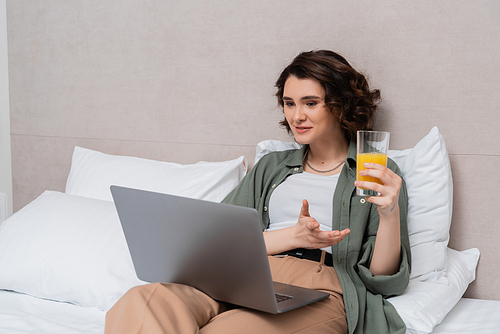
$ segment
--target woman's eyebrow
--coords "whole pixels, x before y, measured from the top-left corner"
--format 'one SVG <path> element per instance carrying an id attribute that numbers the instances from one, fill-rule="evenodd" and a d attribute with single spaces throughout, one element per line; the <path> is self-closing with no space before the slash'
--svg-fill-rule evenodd
<path id="1" fill-rule="evenodd" d="M 304 100 L 316 99 L 320 99 L 320 100 L 324 98 L 317 96 L 311 95 L 309 96 L 305 96 L 300 99 L 301 101 Z"/>
<path id="2" fill-rule="evenodd" d="M 317 96 L 312 95 L 308 96 L 305 96 L 299 99 L 302 101 L 305 100 L 316 99 L 320 99 L 320 100 L 324 98 Z M 293 99 L 289 97 L 283 96 L 282 100 L 288 100 L 293 101 Z"/>

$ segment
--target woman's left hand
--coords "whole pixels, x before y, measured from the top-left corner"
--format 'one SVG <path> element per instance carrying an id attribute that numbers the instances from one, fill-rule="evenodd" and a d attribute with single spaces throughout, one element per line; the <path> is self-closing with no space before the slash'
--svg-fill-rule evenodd
<path id="1" fill-rule="evenodd" d="M 376 204 L 380 216 L 388 216 L 399 212 L 398 207 L 399 192 L 401 188 L 402 182 L 402 178 L 388 168 L 379 164 L 373 163 L 365 163 L 364 166 L 368 168 L 359 172 L 361 176 L 367 176 L 380 179 L 383 184 L 365 181 L 355 181 L 355 186 L 379 192 L 380 196 L 372 196 L 366 197 L 366 200 L 371 203 Z"/>

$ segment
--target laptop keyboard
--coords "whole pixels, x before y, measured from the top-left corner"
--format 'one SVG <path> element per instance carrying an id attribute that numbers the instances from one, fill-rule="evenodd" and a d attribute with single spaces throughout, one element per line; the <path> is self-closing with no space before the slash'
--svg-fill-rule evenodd
<path id="1" fill-rule="evenodd" d="M 294 299 L 292 298 L 294 297 L 286 295 L 277 293 L 275 293 L 276 301 L 277 303 L 285 301 L 290 299 Z"/>

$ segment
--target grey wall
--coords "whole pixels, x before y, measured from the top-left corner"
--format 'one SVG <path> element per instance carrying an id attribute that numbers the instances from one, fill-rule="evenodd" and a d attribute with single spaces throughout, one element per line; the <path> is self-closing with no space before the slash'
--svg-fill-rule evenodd
<path id="1" fill-rule="evenodd" d="M 499 0 L 347 1 L 334 0 L 314 1 L 229 1 L 37 0 L 8 0 L 7 4 L 8 24 L 14 207 L 18 210 L 46 189 L 63 191 L 69 170 L 73 146 L 78 145 L 110 153 L 131 155 L 185 163 L 201 160 L 224 160 L 244 154 L 252 160 L 256 142 L 266 139 L 289 139 L 276 125 L 281 116 L 274 98 L 273 84 L 280 70 L 300 51 L 322 48 L 332 49 L 345 55 L 354 66 L 368 73 L 373 87 L 382 89 L 383 101 L 377 127 L 391 131 L 392 149 L 412 148 L 435 124 L 444 135 L 450 155 L 455 182 L 455 206 L 450 245 L 458 250 L 476 246 L 482 251 L 477 280 L 469 289 L 467 296 L 500 300 L 500 285 L 496 279 L 500 274 L 497 264 L 500 207 L 497 203 L 496 190 L 500 177 L 491 167 L 500 164 L 498 108 L 500 104 L 498 68 L 500 64 L 500 4 Z"/>
<path id="2" fill-rule="evenodd" d="M 7 217 L 11 215 L 13 211 L 12 192 L 11 148 L 10 133 L 9 89 L 8 88 L 8 71 L 7 48 L 7 34 L 6 11 L 6 0 L 0 0 L 0 194 L 5 195 L 5 211 L 0 213 L 0 224 L 3 216 Z M 3 196 L 0 196 L 0 201 L 2 200 Z M 3 208 L 2 202 L 0 208 Z"/>

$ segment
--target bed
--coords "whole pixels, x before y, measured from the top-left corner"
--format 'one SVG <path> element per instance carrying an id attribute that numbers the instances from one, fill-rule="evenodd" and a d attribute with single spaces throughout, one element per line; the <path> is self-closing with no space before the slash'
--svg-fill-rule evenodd
<path id="1" fill-rule="evenodd" d="M 179 164 L 125 156 L 112 155 L 75 146 L 65 192 L 46 191 L 11 217 L 0 226 L 0 288 L 0 306 L 0 328 L 8 332 L 72 332 L 76 333 L 103 332 L 105 312 L 131 287 L 145 283 L 136 277 L 120 224 L 112 201 L 109 186 L 117 185 L 219 202 L 238 184 L 247 172 L 248 160 L 243 156 L 228 161 Z M 399 164 L 407 184 L 409 199 L 409 215 L 408 220 L 413 263 L 410 285 L 402 295 L 390 298 L 407 325 L 407 333 L 449 333 L 458 328 L 470 328 L 478 333 L 488 333 L 500 329 L 500 302 L 461 298 L 474 278 L 480 253 L 476 247 L 459 252 L 448 247 L 453 197 L 453 185 L 449 160 L 444 139 L 435 126 L 415 147 L 404 150 L 391 150 L 389 156 Z M 272 151 L 296 148 L 297 144 L 267 139 L 257 145 L 254 164 L 264 155 Z M 446 317 L 453 310 L 449 322 Z"/>
<path id="2" fill-rule="evenodd" d="M 497 108 L 500 104 L 499 78 L 494 71 L 500 67 L 499 1 L 468 2 L 458 1 L 320 1 L 316 2 L 288 1 L 159 1 L 33 1 L 7 0 L 10 109 L 14 214 L 0 225 L 0 333 L 103 333 L 105 312 L 128 288 L 143 283 L 135 277 L 109 192 L 109 185 L 115 184 L 217 201 L 230 191 L 263 154 L 296 146 L 278 125 L 281 115 L 271 89 L 280 70 L 300 51 L 322 48 L 337 50 L 368 75 L 372 86 L 381 89 L 383 100 L 375 128 L 391 132 L 391 156 L 403 171 L 410 195 L 410 237 L 413 261 L 411 284 L 402 295 L 391 299 L 407 325 L 407 334 L 440 333 L 500 333 L 500 268 L 497 264 L 500 207 L 495 192 L 500 176 L 490 170 L 500 162 Z"/>

